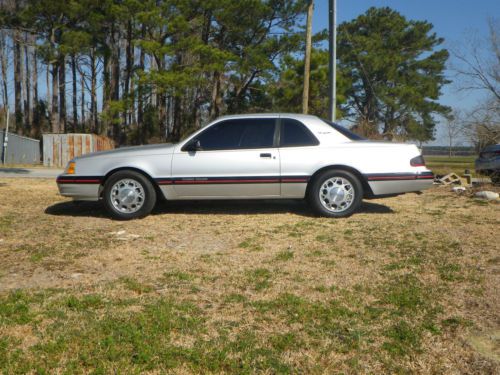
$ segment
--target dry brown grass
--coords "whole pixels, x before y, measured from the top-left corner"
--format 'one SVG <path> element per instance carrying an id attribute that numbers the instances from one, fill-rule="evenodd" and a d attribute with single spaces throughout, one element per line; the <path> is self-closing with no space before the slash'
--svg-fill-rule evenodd
<path id="1" fill-rule="evenodd" d="M 160 204 L 154 213 L 145 219 L 127 222 L 111 221 L 99 204 L 87 203 L 76 205 L 58 195 L 54 181 L 27 179 L 0 179 L 0 296 L 7 307 L 26 304 L 26 319 L 16 319 L 11 310 L 0 308 L 0 357 L 9 361 L 2 370 L 23 372 L 29 364 L 47 370 L 89 371 L 98 369 L 132 371 L 217 372 L 396 373 L 494 373 L 499 371 L 498 356 L 500 261 L 499 204 L 456 195 L 447 188 L 435 188 L 419 196 L 411 194 L 399 197 L 366 202 L 361 212 L 347 219 L 337 220 L 314 217 L 303 202 L 176 202 Z M 142 365 L 124 355 L 88 364 L 80 353 L 97 349 L 88 337 L 69 336 L 76 342 L 58 350 L 36 344 L 56 342 L 58 331 L 53 322 L 84 330 L 90 311 L 100 323 L 113 313 L 135 317 L 148 312 L 149 305 L 166 300 L 194 305 L 201 323 L 195 331 L 171 330 L 167 340 L 177 350 L 200 351 L 198 361 L 185 356 L 170 365 L 157 353 Z M 224 347 L 222 359 L 213 359 L 207 354 Z M 75 363 L 68 356 L 71 351 L 80 359 Z M 53 361 L 35 359 L 42 353 Z M 13 290 L 23 290 L 21 297 L 13 296 Z M 211 367 L 207 363 L 220 362 L 220 367 Z"/>

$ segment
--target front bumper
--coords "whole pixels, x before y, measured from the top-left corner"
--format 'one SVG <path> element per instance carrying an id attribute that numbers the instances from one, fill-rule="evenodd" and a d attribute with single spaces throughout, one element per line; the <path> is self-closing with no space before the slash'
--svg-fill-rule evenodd
<path id="1" fill-rule="evenodd" d="M 59 192 L 62 196 L 73 198 L 75 200 L 96 201 L 99 199 L 101 188 L 101 178 L 97 177 L 86 177 L 63 174 L 57 177 L 56 181 L 58 186 Z"/>

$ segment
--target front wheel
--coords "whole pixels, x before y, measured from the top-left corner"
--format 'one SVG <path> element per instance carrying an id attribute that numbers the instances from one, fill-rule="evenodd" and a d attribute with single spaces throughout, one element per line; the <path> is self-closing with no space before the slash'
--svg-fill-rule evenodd
<path id="1" fill-rule="evenodd" d="M 356 176 L 349 172 L 342 170 L 327 170 L 319 175 L 313 180 L 308 193 L 309 202 L 315 211 L 322 216 L 333 217 L 346 217 L 352 215 L 358 209 L 361 204 L 363 196 L 363 188 L 361 183 Z"/>
<path id="2" fill-rule="evenodd" d="M 150 181 L 143 175 L 134 171 L 119 171 L 110 176 L 106 182 L 104 187 L 103 196 L 104 203 L 106 208 L 113 218 L 123 220 L 128 220 L 143 217 L 149 214 L 153 208 L 156 202 L 156 192 Z"/>

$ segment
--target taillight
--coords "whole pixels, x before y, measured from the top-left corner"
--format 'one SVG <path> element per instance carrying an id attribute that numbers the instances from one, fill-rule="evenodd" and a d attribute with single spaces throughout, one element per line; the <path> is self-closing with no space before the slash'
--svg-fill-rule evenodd
<path id="1" fill-rule="evenodd" d="M 425 168 L 425 161 L 422 155 L 418 155 L 420 156 L 415 157 L 410 160 L 410 165 L 414 167 L 424 166 Z"/>

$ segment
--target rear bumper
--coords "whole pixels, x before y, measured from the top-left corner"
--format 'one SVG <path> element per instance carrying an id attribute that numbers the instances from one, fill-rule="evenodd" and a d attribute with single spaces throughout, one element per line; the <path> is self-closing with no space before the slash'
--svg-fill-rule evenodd
<path id="1" fill-rule="evenodd" d="M 374 196 L 382 195 L 399 194 L 409 192 L 421 191 L 430 188 L 433 184 L 434 176 L 431 171 L 426 171 L 415 174 L 409 173 L 376 174 L 370 174 L 365 176 Z"/>
<path id="2" fill-rule="evenodd" d="M 99 198 L 101 186 L 101 177 L 82 177 L 63 175 L 59 175 L 56 180 L 60 194 L 66 197 L 70 197 L 76 200 L 97 201 Z"/>

